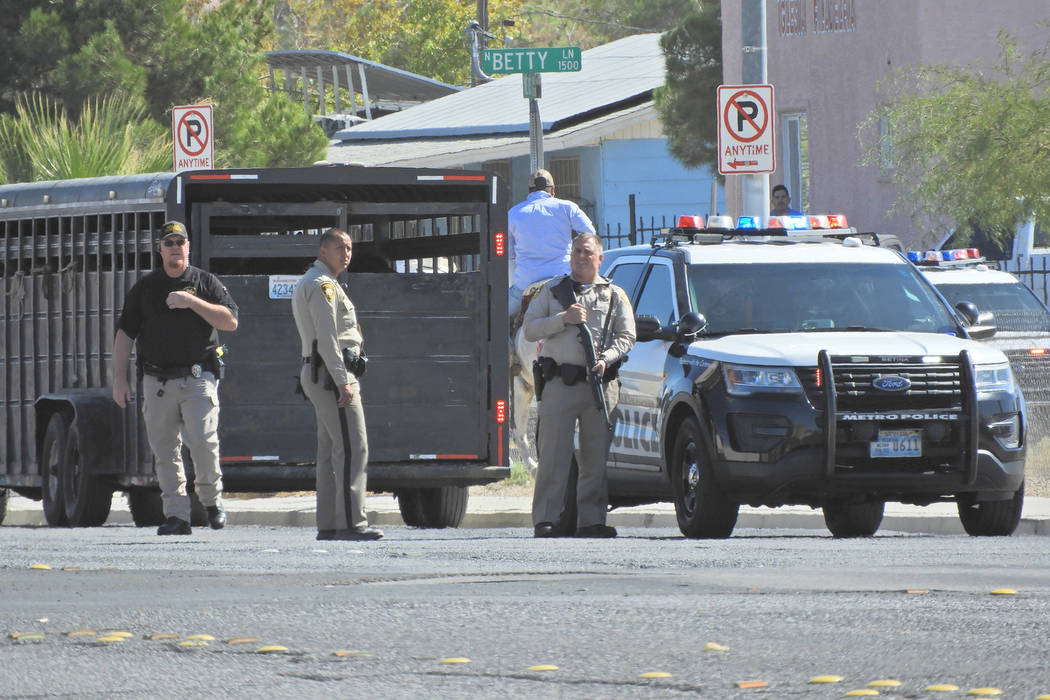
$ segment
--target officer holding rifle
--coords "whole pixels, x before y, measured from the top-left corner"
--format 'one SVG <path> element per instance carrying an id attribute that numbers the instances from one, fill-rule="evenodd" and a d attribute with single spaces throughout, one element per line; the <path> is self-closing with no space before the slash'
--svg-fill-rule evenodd
<path id="1" fill-rule="evenodd" d="M 606 525 L 608 498 L 605 468 L 612 435 L 611 417 L 620 391 L 616 372 L 636 339 L 633 310 L 623 290 L 597 274 L 604 256 L 600 237 L 587 232 L 574 238 L 571 251 L 571 275 L 556 277 L 544 286 L 527 309 L 523 327 L 526 340 L 543 341 L 537 366 L 538 430 L 539 464 L 533 498 L 534 537 L 543 538 L 571 534 L 556 527 L 565 503 L 577 421 L 579 425 L 576 537 L 616 537 L 616 529 Z"/>
<path id="2" fill-rule="evenodd" d="M 364 373 L 366 359 L 362 350 L 363 337 L 357 322 L 355 308 L 337 278 L 349 265 L 352 254 L 352 241 L 346 232 L 334 227 L 321 234 L 318 258 L 296 285 L 292 301 L 294 319 L 301 339 L 302 361 L 300 380 L 302 391 L 314 406 L 317 422 L 316 501 L 317 540 L 378 540 L 384 535 L 380 530 L 369 526 L 365 509 L 367 450 L 366 428 L 358 377 Z"/>

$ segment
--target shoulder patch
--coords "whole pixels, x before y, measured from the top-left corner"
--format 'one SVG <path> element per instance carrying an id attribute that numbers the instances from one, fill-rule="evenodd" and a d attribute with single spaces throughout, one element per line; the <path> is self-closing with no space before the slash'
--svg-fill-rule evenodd
<path id="1" fill-rule="evenodd" d="M 334 283 L 326 281 L 320 284 L 321 291 L 325 298 L 329 303 L 333 301 L 336 291 Z"/>

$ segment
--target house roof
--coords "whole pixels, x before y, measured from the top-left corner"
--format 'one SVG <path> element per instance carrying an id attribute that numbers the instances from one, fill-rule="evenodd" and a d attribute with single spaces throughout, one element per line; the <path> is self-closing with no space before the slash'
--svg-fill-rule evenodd
<path id="1" fill-rule="evenodd" d="M 468 163 L 512 158 L 530 154 L 530 141 L 528 133 L 518 134 L 478 134 L 459 137 L 451 136 L 405 139 L 394 138 L 331 142 L 328 149 L 328 160 L 332 162 L 361 164 L 371 166 L 452 167 Z M 657 113 L 651 101 L 597 117 L 545 135 L 544 142 L 546 151 L 556 151 L 590 143 L 602 135 L 657 118 Z"/>
<path id="2" fill-rule="evenodd" d="M 459 88 L 412 73 L 340 52 L 316 50 L 283 50 L 264 52 L 270 68 L 288 71 L 298 75 L 305 68 L 308 79 L 315 78 L 317 69 L 322 68 L 324 81 L 332 81 L 333 67 L 337 71 L 339 81 L 345 87 L 345 67 L 355 68 L 352 74 L 356 91 L 361 93 L 360 70 L 364 72 L 368 92 L 373 99 L 377 97 L 392 101 L 422 101 L 431 100 L 458 92 Z"/>
<path id="3" fill-rule="evenodd" d="M 544 131 L 553 131 L 650 100 L 653 89 L 665 83 L 665 64 L 657 33 L 630 36 L 583 52 L 581 72 L 542 73 L 542 96 L 538 101 Z M 335 138 L 348 144 L 374 140 L 395 140 L 429 138 L 463 138 L 508 134 L 528 133 L 529 127 L 528 101 L 523 98 L 522 75 L 514 74 L 337 132 Z"/>

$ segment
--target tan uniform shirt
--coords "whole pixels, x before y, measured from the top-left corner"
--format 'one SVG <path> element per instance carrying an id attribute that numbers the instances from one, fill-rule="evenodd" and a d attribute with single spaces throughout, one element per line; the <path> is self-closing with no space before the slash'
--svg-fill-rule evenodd
<path id="1" fill-rule="evenodd" d="M 313 340 L 317 341 L 318 350 L 336 386 L 344 386 L 350 383 L 350 376 L 344 364 L 342 350 L 346 348 L 359 355 L 363 339 L 357 320 L 354 306 L 325 263 L 317 259 L 313 265 L 301 278 L 294 291 L 292 301 L 293 314 L 302 344 L 302 357 L 311 356 Z"/>
<path id="2" fill-rule="evenodd" d="M 596 343 L 600 343 L 607 316 L 613 314 L 604 343 L 599 349 L 598 359 L 604 359 L 609 366 L 622 358 L 634 344 L 636 335 L 633 311 L 624 291 L 599 275 L 591 286 L 574 296 L 587 310 L 587 324 Z M 565 325 L 560 314 L 566 310 L 552 293 L 552 289 L 563 280 L 564 276 L 558 276 L 547 283 L 530 303 L 526 312 L 523 327 L 525 339 L 532 342 L 544 340 L 539 355 L 552 358 L 559 364 L 567 363 L 582 366 L 586 365 L 584 351 L 580 342 L 578 328 L 573 325 Z M 614 295 L 619 297 L 613 304 Z"/>

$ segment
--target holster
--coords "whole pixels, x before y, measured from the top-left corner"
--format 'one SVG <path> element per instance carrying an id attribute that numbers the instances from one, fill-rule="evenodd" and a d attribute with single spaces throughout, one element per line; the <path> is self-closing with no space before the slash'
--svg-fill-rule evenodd
<path id="1" fill-rule="evenodd" d="M 343 356 L 344 364 L 348 372 L 359 378 L 364 374 L 367 368 L 368 359 L 363 352 L 356 354 L 352 353 L 349 348 L 343 348 Z"/>
<path id="2" fill-rule="evenodd" d="M 547 382 L 554 378 L 557 372 L 557 365 L 553 359 L 549 357 L 541 357 L 533 362 L 533 377 L 536 400 L 541 401 L 543 390 Z"/>

